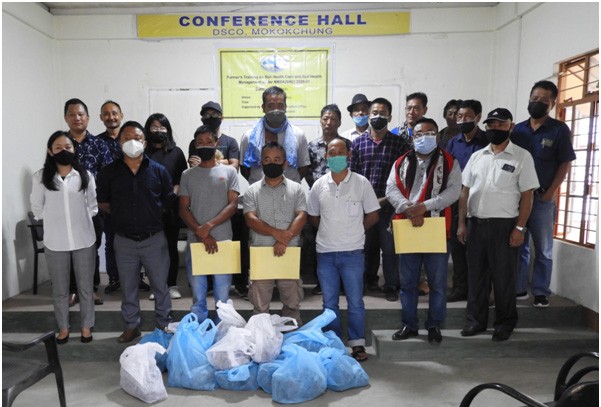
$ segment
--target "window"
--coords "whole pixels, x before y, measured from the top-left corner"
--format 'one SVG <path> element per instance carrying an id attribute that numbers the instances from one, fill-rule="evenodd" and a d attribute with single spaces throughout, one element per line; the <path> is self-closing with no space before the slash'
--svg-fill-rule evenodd
<path id="1" fill-rule="evenodd" d="M 597 140 L 599 105 L 599 52 L 597 51 L 560 63 L 557 106 L 558 119 L 564 121 L 572 131 L 572 141 L 576 156 L 566 180 L 560 187 L 555 237 L 564 240 L 589 247 L 595 247 L 599 194 L 599 160 Z"/>

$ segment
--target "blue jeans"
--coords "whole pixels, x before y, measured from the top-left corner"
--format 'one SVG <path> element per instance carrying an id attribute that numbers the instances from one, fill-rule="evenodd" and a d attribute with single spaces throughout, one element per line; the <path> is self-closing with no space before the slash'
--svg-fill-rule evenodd
<path id="1" fill-rule="evenodd" d="M 363 296 L 364 250 L 351 251 L 322 253 L 317 253 L 317 272 L 323 295 L 323 307 L 334 311 L 338 317 L 325 329 L 331 329 L 341 338 L 340 312 L 339 307 L 340 283 L 342 279 L 348 305 L 347 319 L 348 323 L 348 346 L 365 346 L 365 310 Z"/>
<path id="2" fill-rule="evenodd" d="M 421 266 L 423 262 L 430 291 L 429 294 L 429 301 L 428 318 L 425 324 L 426 329 L 433 327 L 439 327 L 443 324 L 446 314 L 446 295 L 448 264 L 448 252 L 446 253 L 425 253 L 405 254 L 399 255 L 400 271 L 400 300 L 402 308 L 402 324 L 412 330 L 418 331 L 418 321 L 417 312 L 419 295 L 418 290 Z"/>
<path id="3" fill-rule="evenodd" d="M 199 317 L 199 323 L 208 318 L 207 298 L 208 284 L 208 276 L 192 276 L 192 263 L 190 245 L 189 241 L 186 246 L 186 269 L 189 283 L 192 288 L 193 296 L 193 304 L 190 310 Z M 227 302 L 232 281 L 232 274 L 217 274 L 213 276 L 213 289 L 215 304 L 218 301 Z M 219 323 L 217 317 L 215 323 Z"/>
<path id="4" fill-rule="evenodd" d="M 521 293 L 527 291 L 528 278 L 530 263 L 530 237 L 531 235 L 535 251 L 535 257 L 531 283 L 531 291 L 534 296 L 541 295 L 549 296 L 551 292 L 549 288 L 551 277 L 553 263 L 552 259 L 553 251 L 553 235 L 556 207 L 555 201 L 543 202 L 540 198 L 540 194 L 535 194 L 534 198 L 533 207 L 527 224 L 528 232 L 526 231 L 524 243 L 520 250 L 520 256 L 518 266 L 518 272 L 516 284 L 516 292 Z"/>

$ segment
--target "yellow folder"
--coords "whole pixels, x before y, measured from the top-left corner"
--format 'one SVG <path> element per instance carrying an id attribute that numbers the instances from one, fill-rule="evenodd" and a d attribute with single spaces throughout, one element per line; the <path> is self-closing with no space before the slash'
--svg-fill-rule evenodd
<path id="1" fill-rule="evenodd" d="M 236 274 L 240 274 L 241 270 L 240 253 L 240 241 L 219 241 L 217 244 L 218 252 L 211 254 L 207 252 L 203 243 L 190 243 L 192 265 L 192 275 Z"/>
<path id="2" fill-rule="evenodd" d="M 257 280 L 284 279 L 300 279 L 300 259 L 301 247 L 288 247 L 283 256 L 278 257 L 274 255 L 272 246 L 267 247 L 250 247 L 250 280 Z"/>
<path id="3" fill-rule="evenodd" d="M 395 248 L 396 254 L 421 253 L 443 253 L 447 252 L 445 217 L 432 217 L 430 218 L 425 218 L 423 226 L 419 227 L 414 227 L 409 219 L 401 219 L 393 220 L 393 229 Z"/>

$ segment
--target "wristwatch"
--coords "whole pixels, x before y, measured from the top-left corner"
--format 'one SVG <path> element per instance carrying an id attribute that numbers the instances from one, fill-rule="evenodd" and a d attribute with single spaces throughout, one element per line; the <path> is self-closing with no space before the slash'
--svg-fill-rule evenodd
<path id="1" fill-rule="evenodd" d="M 526 227 L 523 227 L 516 225 L 514 228 L 518 230 L 519 232 L 524 233 L 528 230 L 527 229 Z"/>

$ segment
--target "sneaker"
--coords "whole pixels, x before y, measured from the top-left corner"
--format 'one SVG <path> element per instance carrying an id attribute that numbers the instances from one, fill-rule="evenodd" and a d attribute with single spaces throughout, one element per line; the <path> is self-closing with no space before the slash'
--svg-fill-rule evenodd
<path id="1" fill-rule="evenodd" d="M 539 308 L 546 308 L 549 306 L 549 302 L 547 297 L 544 295 L 536 295 L 533 303 L 533 306 Z"/>
<path id="2" fill-rule="evenodd" d="M 109 282 L 107 286 L 105 287 L 104 292 L 106 294 L 108 294 L 119 290 L 120 288 L 120 281 L 118 280 L 109 280 Z"/>
<path id="3" fill-rule="evenodd" d="M 528 300 L 529 298 L 528 292 L 526 291 L 515 294 L 517 295 L 516 296 L 516 300 Z"/>
<path id="4" fill-rule="evenodd" d="M 155 297 L 154 293 L 151 293 L 149 297 L 149 300 L 154 301 Z"/>
<path id="5" fill-rule="evenodd" d="M 173 287 L 169 287 L 169 292 L 171 299 L 178 299 L 182 297 L 181 293 L 179 291 L 177 286 L 171 286 Z"/>

